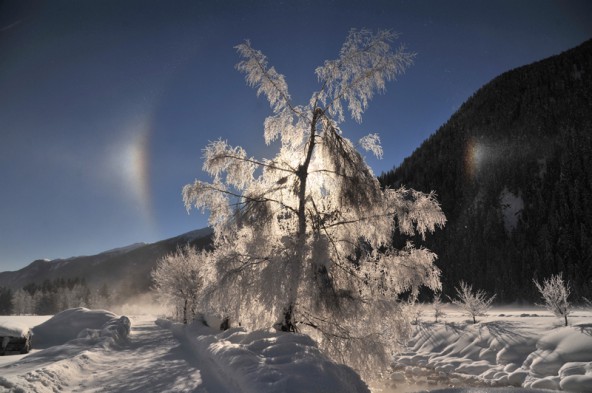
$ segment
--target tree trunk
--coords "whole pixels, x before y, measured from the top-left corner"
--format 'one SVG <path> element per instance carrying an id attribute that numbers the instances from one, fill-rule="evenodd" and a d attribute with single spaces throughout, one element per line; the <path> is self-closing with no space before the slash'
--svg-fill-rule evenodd
<path id="1" fill-rule="evenodd" d="M 292 304 L 291 304 L 285 309 L 284 310 L 284 314 L 282 322 L 280 326 L 280 330 L 282 331 L 289 332 L 297 332 L 297 329 L 293 320 L 293 313 Z"/>
<path id="2" fill-rule="evenodd" d="M 316 126 L 318 119 L 322 114 L 321 108 L 316 108 L 313 114 L 313 118 L 311 122 L 310 138 L 308 142 L 308 147 L 306 156 L 304 162 L 299 166 L 297 174 L 299 181 L 298 197 L 299 201 L 298 212 L 298 237 L 300 238 L 306 235 L 306 212 L 305 208 L 306 204 L 306 190 L 308 171 L 314 150 L 315 146 Z"/>
<path id="3" fill-rule="evenodd" d="M 566 326 L 568 326 L 568 320 L 567 315 L 564 315 L 565 325 Z"/>
<path id="4" fill-rule="evenodd" d="M 297 246 L 298 250 L 304 250 L 306 243 L 306 229 L 307 225 L 306 218 L 306 197 L 308 172 L 315 146 L 316 126 L 318 120 L 323 113 L 320 108 L 316 108 L 313 113 L 313 117 L 311 121 L 310 137 L 304 162 L 298 167 L 297 176 L 299 180 L 298 199 L 298 219 Z M 304 263 L 304 254 L 301 252 L 293 263 L 297 266 L 292 266 L 294 273 L 292 279 L 292 287 L 289 292 L 289 299 L 285 308 L 280 329 L 283 331 L 293 332 L 297 332 L 296 323 L 294 320 L 294 309 L 296 302 L 298 286 L 300 279 L 300 273 Z"/>
<path id="5" fill-rule="evenodd" d="M 183 324 L 187 324 L 188 323 L 187 316 L 188 300 L 186 299 L 184 299 L 183 314 Z"/>
<path id="6" fill-rule="evenodd" d="M 471 316 L 473 317 L 473 324 L 476 324 L 476 320 L 475 315 Z"/>

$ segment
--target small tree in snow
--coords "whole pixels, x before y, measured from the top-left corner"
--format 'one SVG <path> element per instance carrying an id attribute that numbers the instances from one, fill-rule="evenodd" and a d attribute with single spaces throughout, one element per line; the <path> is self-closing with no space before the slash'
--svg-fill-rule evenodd
<path id="1" fill-rule="evenodd" d="M 441 291 L 440 293 L 439 291 L 434 293 L 434 295 L 432 303 L 432 307 L 434 311 L 435 324 L 436 323 L 438 323 L 438 319 L 444 316 L 445 314 L 443 310 L 443 305 L 441 297 Z"/>
<path id="2" fill-rule="evenodd" d="M 546 308 L 554 314 L 555 316 L 564 318 L 565 326 L 568 326 L 568 317 L 571 312 L 571 305 L 568 300 L 570 293 L 569 283 L 564 282 L 561 274 L 557 274 L 543 281 L 542 285 L 535 280 L 532 280 L 544 299 Z"/>
<path id="3" fill-rule="evenodd" d="M 417 299 L 414 298 L 410 300 L 409 299 L 407 307 L 411 317 L 412 324 L 417 325 L 420 323 L 420 320 L 424 313 L 423 308 L 423 303 L 418 302 Z"/>
<path id="4" fill-rule="evenodd" d="M 172 303 L 176 309 L 180 311 L 182 321 L 185 325 L 195 315 L 198 296 L 202 281 L 200 274 L 201 265 L 206 256 L 205 252 L 199 252 L 193 247 L 186 245 L 185 247 L 163 257 L 157 264 L 152 273 L 152 277 L 154 288 L 164 299 Z"/>
<path id="5" fill-rule="evenodd" d="M 472 317 L 474 325 L 476 322 L 476 317 L 486 315 L 486 313 L 491 307 L 492 302 L 495 298 L 495 295 L 488 297 L 484 291 L 480 290 L 473 292 L 472 286 L 462 281 L 460 283 L 460 287 L 455 288 L 457 293 L 457 299 L 453 299 L 451 302 L 461 308 L 468 316 Z"/>
<path id="6" fill-rule="evenodd" d="M 434 266 L 435 254 L 424 248 L 417 248 L 410 243 L 402 250 L 392 248 L 392 236 L 396 227 L 402 234 L 423 236 L 444 225 L 445 218 L 433 193 L 425 194 L 408 189 L 382 190 L 378 181 L 353 143 L 344 137 L 340 128 L 347 111 L 358 123 L 374 94 L 385 90 L 385 84 L 411 64 L 413 56 L 402 49 L 394 50 L 391 45 L 396 36 L 388 31 L 352 30 L 344 43 L 338 59 L 326 62 L 315 70 L 321 87 L 304 106 L 293 104 L 284 76 L 268 65 L 267 58 L 247 42 L 235 47 L 242 58 L 236 69 L 246 74 L 246 83 L 268 98 L 273 114 L 264 121 L 264 137 L 267 144 L 279 139 L 279 152 L 271 159 L 250 158 L 242 147 L 232 147 L 222 140 L 212 142 L 205 148 L 203 169 L 214 178 L 211 183 L 198 180 L 182 189 L 185 206 L 210 210 L 209 222 L 214 228 L 215 253 L 204 276 L 203 303 L 220 309 L 249 328 L 274 326 L 286 331 L 304 331 L 314 337 L 330 356 L 358 368 L 374 369 L 386 362 L 410 316 L 401 312 L 403 305 L 395 301 L 398 294 L 408 291 L 415 293 L 422 284 L 434 289 L 440 287 L 439 270 Z M 377 134 L 371 134 L 361 139 L 358 145 L 380 157 L 382 152 Z"/>

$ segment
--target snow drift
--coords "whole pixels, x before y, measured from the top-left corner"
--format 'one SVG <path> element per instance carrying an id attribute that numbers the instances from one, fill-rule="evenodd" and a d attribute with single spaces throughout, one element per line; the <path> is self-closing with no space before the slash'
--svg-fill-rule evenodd
<path id="1" fill-rule="evenodd" d="M 244 328 L 237 327 L 221 332 L 208 327 L 198 320 L 190 325 L 183 325 L 164 320 L 156 320 L 157 325 L 171 329 L 176 338 L 186 344 L 202 366 L 216 371 L 217 377 L 228 391 L 244 393 L 270 393 L 274 392 L 297 393 L 337 392 L 348 393 L 369 392 L 368 387 L 354 371 L 347 366 L 334 363 L 323 355 L 310 337 L 300 334 L 277 332 L 273 329 L 248 332 Z"/>
<path id="2" fill-rule="evenodd" d="M 529 327 L 514 321 L 496 321 L 471 325 L 450 323 L 446 324 L 424 324 L 420 325 L 412 341 L 408 343 L 409 352 L 395 357 L 393 378 L 401 380 L 418 375 L 431 374 L 434 380 L 448 381 L 460 378 L 474 383 L 492 386 L 519 386 L 527 388 L 563 390 L 582 392 L 592 392 L 592 324 L 583 324 L 544 330 L 534 327 Z"/>
<path id="3" fill-rule="evenodd" d="M 32 329 L 35 348 L 47 348 L 51 346 L 60 345 L 77 338 L 83 338 L 90 335 L 100 336 L 103 335 L 119 339 L 125 337 L 129 334 L 130 322 L 127 317 L 118 317 L 114 314 L 105 310 L 91 310 L 84 308 L 75 308 L 60 312 L 50 319 Z M 106 329 L 102 334 L 96 331 L 102 331 Z"/>
<path id="4" fill-rule="evenodd" d="M 83 308 L 68 309 L 57 314 L 45 322 L 33 328 L 33 348 L 45 348 L 20 360 L 17 367 L 13 364 L 0 368 L 0 391 L 19 392 L 53 392 L 62 390 L 68 386 L 70 380 L 81 373 L 82 365 L 89 362 L 94 348 L 104 348 L 112 346 L 126 339 L 129 334 L 131 326 L 130 320 L 124 316 L 119 317 L 109 311 L 101 310 L 91 310 Z"/>

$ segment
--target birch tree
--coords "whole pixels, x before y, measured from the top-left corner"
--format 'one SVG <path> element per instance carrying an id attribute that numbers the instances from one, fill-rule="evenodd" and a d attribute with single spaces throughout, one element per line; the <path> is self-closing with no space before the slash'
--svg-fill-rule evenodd
<path id="1" fill-rule="evenodd" d="M 170 302 L 176 308 L 181 311 L 181 318 L 184 324 L 187 324 L 190 319 L 195 315 L 198 296 L 202 281 L 200 270 L 203 257 L 206 253 L 205 251 L 199 252 L 194 248 L 189 245 L 187 245 L 173 253 L 167 255 L 160 259 L 152 273 L 152 277 L 154 288 L 164 300 Z"/>
<path id="2" fill-rule="evenodd" d="M 563 280 L 562 274 L 557 274 L 545 279 L 542 284 L 535 280 L 533 282 L 539 291 L 545 302 L 545 307 L 556 316 L 564 319 L 565 326 L 568 326 L 568 317 L 571 312 L 571 305 L 567 298 L 570 296 L 571 291 L 568 283 Z"/>
<path id="3" fill-rule="evenodd" d="M 211 142 L 205 147 L 203 170 L 213 177 L 211 183 L 198 180 L 182 189 L 186 209 L 196 208 L 210 211 L 209 222 L 214 229 L 215 252 L 204 272 L 203 303 L 251 328 L 275 326 L 283 331 L 304 332 L 314 337 L 330 356 L 361 370 L 378 367 L 386 362 L 397 341 L 407 329 L 409 317 L 396 297 L 403 292 L 416 294 L 420 286 L 425 285 L 435 290 L 440 289 L 439 270 L 434 266 L 435 253 L 409 243 L 402 249 L 392 248 L 392 237 L 396 230 L 405 235 L 423 237 L 446 223 L 434 193 L 426 194 L 405 188 L 383 190 L 355 144 L 343 135 L 342 126 L 348 115 L 358 123 L 374 94 L 384 92 L 387 82 L 395 80 L 412 62 L 414 56 L 403 47 L 393 48 L 397 35 L 389 31 L 354 30 L 348 34 L 337 59 L 326 61 L 315 70 L 320 85 L 308 102 L 298 105 L 292 101 L 285 77 L 269 66 L 266 56 L 247 41 L 235 47 L 241 59 L 235 68 L 245 74 L 246 83 L 270 101 L 271 113 L 263 123 L 263 135 L 266 145 L 277 141 L 278 151 L 274 157 L 261 159 L 249 156 L 243 148 L 230 146 L 224 139 Z M 358 147 L 382 157 L 379 135 L 371 134 L 358 141 Z"/>
<path id="4" fill-rule="evenodd" d="M 476 316 L 485 316 L 487 312 L 491 307 L 496 295 L 489 297 L 483 290 L 476 290 L 474 291 L 471 285 L 461 281 L 460 283 L 460 287 L 455 288 L 457 293 L 457 299 L 453 299 L 452 303 L 456 305 L 463 310 L 466 315 L 471 316 L 474 324 L 476 324 Z"/>

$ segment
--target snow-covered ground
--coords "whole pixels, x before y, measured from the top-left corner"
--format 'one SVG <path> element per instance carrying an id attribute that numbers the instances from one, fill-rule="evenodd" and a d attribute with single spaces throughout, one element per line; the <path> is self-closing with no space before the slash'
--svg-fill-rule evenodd
<path id="1" fill-rule="evenodd" d="M 486 317 L 478 318 L 478 323 L 474 325 L 454 307 L 450 306 L 443 321 L 434 324 L 433 311 L 426 305 L 420 324 L 415 327 L 415 335 L 407 346 L 407 351 L 395 356 L 394 371 L 379 390 L 386 392 L 416 391 L 438 387 L 454 386 L 458 387 L 469 386 L 520 386 L 524 388 L 562 390 L 577 392 L 592 392 L 592 311 L 576 310 L 569 319 L 570 326 L 564 328 L 562 319 L 557 318 L 542 308 L 493 308 Z"/>
<path id="2" fill-rule="evenodd" d="M 31 355 L 0 356 L 0 392 L 185 392 L 216 393 L 239 392 L 368 392 L 364 383 L 349 368 L 330 362 L 321 354 L 314 343 L 305 336 L 265 330 L 250 332 L 237 328 L 222 332 L 198 325 L 184 326 L 146 315 L 131 317 L 131 332 L 127 319 L 108 312 L 82 309 L 53 317 L 1 317 L 0 326 L 17 325 L 31 328 L 46 349 L 34 349 Z M 576 310 L 568 327 L 562 327 L 562 321 L 540 308 L 494 308 L 475 325 L 450 305 L 443 322 L 434 324 L 428 306 L 406 351 L 396 356 L 393 373 L 383 380 L 371 385 L 374 392 L 402 392 L 438 391 L 442 393 L 476 392 L 519 393 L 528 390 L 508 389 L 510 385 L 541 389 L 562 389 L 577 392 L 592 391 L 592 311 Z"/>
<path id="3" fill-rule="evenodd" d="M 147 315 L 132 317 L 130 336 L 118 334 L 122 319 L 108 312 L 80 309 L 59 314 L 31 330 L 43 336 L 42 345 L 55 344 L 28 356 L 6 357 L 16 360 L 0 366 L 0 392 L 197 392 L 201 393 L 260 392 L 368 392 L 366 385 L 351 369 L 332 362 L 322 355 L 313 341 L 306 336 L 272 331 L 247 332 L 238 327 L 222 332 L 198 325 L 185 326 L 161 320 L 156 323 L 154 316 Z M 22 322 L 19 317 L 11 317 L 12 321 Z"/>

